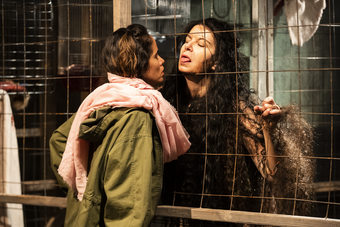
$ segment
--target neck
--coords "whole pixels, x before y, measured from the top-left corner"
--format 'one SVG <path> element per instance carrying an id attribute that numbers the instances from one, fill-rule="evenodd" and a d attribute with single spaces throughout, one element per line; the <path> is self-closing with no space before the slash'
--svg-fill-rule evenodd
<path id="1" fill-rule="evenodd" d="M 208 87 L 210 81 L 209 77 L 205 76 L 189 75 L 184 75 L 187 85 L 187 92 L 190 94 L 191 98 L 197 97 L 201 97 L 205 95 L 207 91 L 207 87 Z"/>

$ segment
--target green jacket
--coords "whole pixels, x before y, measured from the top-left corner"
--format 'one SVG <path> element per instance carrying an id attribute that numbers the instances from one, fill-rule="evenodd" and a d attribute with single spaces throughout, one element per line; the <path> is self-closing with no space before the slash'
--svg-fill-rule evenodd
<path id="1" fill-rule="evenodd" d="M 152 113 L 142 108 L 118 108 L 104 107 L 94 111 L 81 125 L 79 137 L 90 142 L 88 180 L 82 202 L 77 200 L 72 190 L 68 190 L 68 187 L 57 172 L 65 147 L 67 139 L 74 117 L 74 115 L 54 132 L 50 140 L 51 164 L 53 170 L 61 187 L 67 194 L 67 208 L 65 222 L 65 227 L 120 226 L 128 227 L 149 226 L 154 215 L 161 193 L 163 169 L 163 155 L 161 142 L 154 117 Z"/>

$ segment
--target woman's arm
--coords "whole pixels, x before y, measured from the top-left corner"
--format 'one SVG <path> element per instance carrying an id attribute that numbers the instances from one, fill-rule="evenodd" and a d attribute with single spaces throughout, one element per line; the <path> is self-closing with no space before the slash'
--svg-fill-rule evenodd
<path id="1" fill-rule="evenodd" d="M 75 114 L 71 117 L 65 122 L 57 129 L 54 131 L 51 137 L 49 142 L 51 167 L 55 175 L 61 189 L 62 189 L 66 194 L 68 190 L 68 186 L 62 178 L 58 173 L 58 169 L 62 158 L 63 153 L 64 153 L 67 140 L 72 123 L 74 119 Z"/>
<path id="2" fill-rule="evenodd" d="M 255 164 L 263 176 L 269 180 L 273 180 L 273 176 L 276 172 L 276 167 L 278 163 L 277 159 L 275 155 L 275 150 L 269 130 L 269 123 L 268 119 L 270 115 L 277 114 L 281 112 L 281 111 L 274 101 L 272 97 L 268 97 L 263 101 L 262 106 L 255 106 L 254 110 L 257 116 L 248 108 L 244 109 L 244 113 L 246 114 L 246 117 L 242 117 L 241 121 L 248 130 L 255 136 L 259 138 L 263 137 L 264 141 L 264 147 L 259 141 L 255 141 L 254 137 L 247 135 L 243 135 L 244 143 L 249 153 L 253 155 L 252 158 Z M 258 132 L 261 127 L 262 129 L 263 135 Z"/>
<path id="3" fill-rule="evenodd" d="M 262 101 L 262 107 L 258 106 L 254 106 L 254 111 L 258 114 L 260 114 L 260 122 L 262 126 L 265 143 L 266 152 L 267 154 L 268 166 L 268 170 L 270 175 L 274 175 L 276 171 L 276 167 L 278 163 L 275 153 L 274 147 L 271 136 L 269 133 L 269 127 L 270 127 L 268 118 L 272 115 L 279 114 L 281 111 L 279 106 L 277 105 L 272 97 L 268 97 Z"/>
<path id="4" fill-rule="evenodd" d="M 240 127 L 245 127 L 241 136 L 243 142 L 260 172 L 267 181 L 272 181 L 265 190 L 266 195 L 271 197 L 288 198 L 295 197 L 304 201 L 300 203 L 296 203 L 294 210 L 295 214 L 304 215 L 308 215 L 312 213 L 312 201 L 315 194 L 313 181 L 315 176 L 315 160 L 313 157 L 313 144 L 314 135 L 312 126 L 301 116 L 301 110 L 296 106 L 287 105 L 279 109 L 272 98 L 266 98 L 262 106 L 254 108 L 256 114 L 249 108 L 243 107 L 244 113 L 241 117 L 241 122 Z M 272 213 L 291 214 L 292 211 L 293 201 L 276 199 L 273 204 L 268 204 L 263 208 L 264 212 Z M 278 161 L 280 161 L 280 165 L 278 169 L 275 168 Z M 280 158 L 274 156 L 280 154 Z M 295 176 L 299 173 L 299 177 Z"/>

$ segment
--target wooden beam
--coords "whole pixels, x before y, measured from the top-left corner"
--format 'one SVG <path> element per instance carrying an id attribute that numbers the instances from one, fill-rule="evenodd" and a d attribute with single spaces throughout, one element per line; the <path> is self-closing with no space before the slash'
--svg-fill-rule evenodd
<path id="1" fill-rule="evenodd" d="M 122 27 L 126 27 L 131 24 L 131 0 L 113 0 L 113 31 L 115 31 L 120 28 Z"/>
<path id="2" fill-rule="evenodd" d="M 201 220 L 207 220 L 223 222 L 245 223 L 248 224 L 281 226 L 304 227 L 310 226 L 311 227 L 317 227 L 321 226 L 326 227 L 340 227 L 340 220 L 336 219 L 315 218 L 315 217 L 298 216 L 274 214 L 252 212 L 224 210 L 215 209 L 195 208 L 172 206 L 158 206 L 156 213 L 157 216 L 161 216 L 196 219 Z M 68 199 L 59 197 L 40 196 L 28 195 L 11 195 L 0 193 L 0 203 L 15 203 L 28 205 L 54 207 L 66 208 Z"/>
<path id="3" fill-rule="evenodd" d="M 340 181 L 333 181 L 329 182 L 316 182 L 315 185 L 315 192 L 323 192 L 336 191 L 340 191 Z"/>
<path id="4" fill-rule="evenodd" d="M 54 189 L 59 188 L 59 186 L 56 180 L 52 179 L 54 180 L 47 180 L 29 181 L 23 181 L 22 183 L 23 191 L 28 192 L 39 191 L 50 190 Z"/>
<path id="5" fill-rule="evenodd" d="M 40 206 L 55 207 L 66 208 L 67 202 L 66 198 L 58 197 L 43 196 L 25 195 L 13 195 L 0 193 L 0 202 L 3 203 L 12 203 L 28 205 Z"/>
<path id="6" fill-rule="evenodd" d="M 158 206 L 156 211 L 156 215 L 161 216 L 174 217 L 216 221 L 225 222 L 230 222 L 261 225 L 278 226 L 306 227 L 310 227 L 314 226 L 317 227 L 321 226 L 324 227 L 340 227 L 340 220 L 299 216 L 285 215 L 263 213 L 251 212 L 240 211 L 222 210 L 215 209 L 193 208 L 184 207 L 162 206 Z"/>

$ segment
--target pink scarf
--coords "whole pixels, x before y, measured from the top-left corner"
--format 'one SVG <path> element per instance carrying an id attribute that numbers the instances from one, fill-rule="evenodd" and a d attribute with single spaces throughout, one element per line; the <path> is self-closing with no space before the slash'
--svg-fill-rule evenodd
<path id="1" fill-rule="evenodd" d="M 187 151 L 192 144 L 188 141 L 189 136 L 181 123 L 179 117 L 175 109 L 163 97 L 160 92 L 155 90 L 141 79 L 132 79 L 119 76 L 108 73 L 108 78 L 110 82 L 99 87 L 92 92 L 83 102 L 79 108 L 72 124 L 64 153 L 58 171 L 64 180 L 77 195 L 78 199 L 82 201 L 87 181 L 87 169 L 89 142 L 78 138 L 80 124 L 96 109 L 104 106 L 121 107 L 142 107 L 153 112 L 160 135 L 162 143 L 164 156 L 164 162 L 169 162 L 176 159 Z"/>

